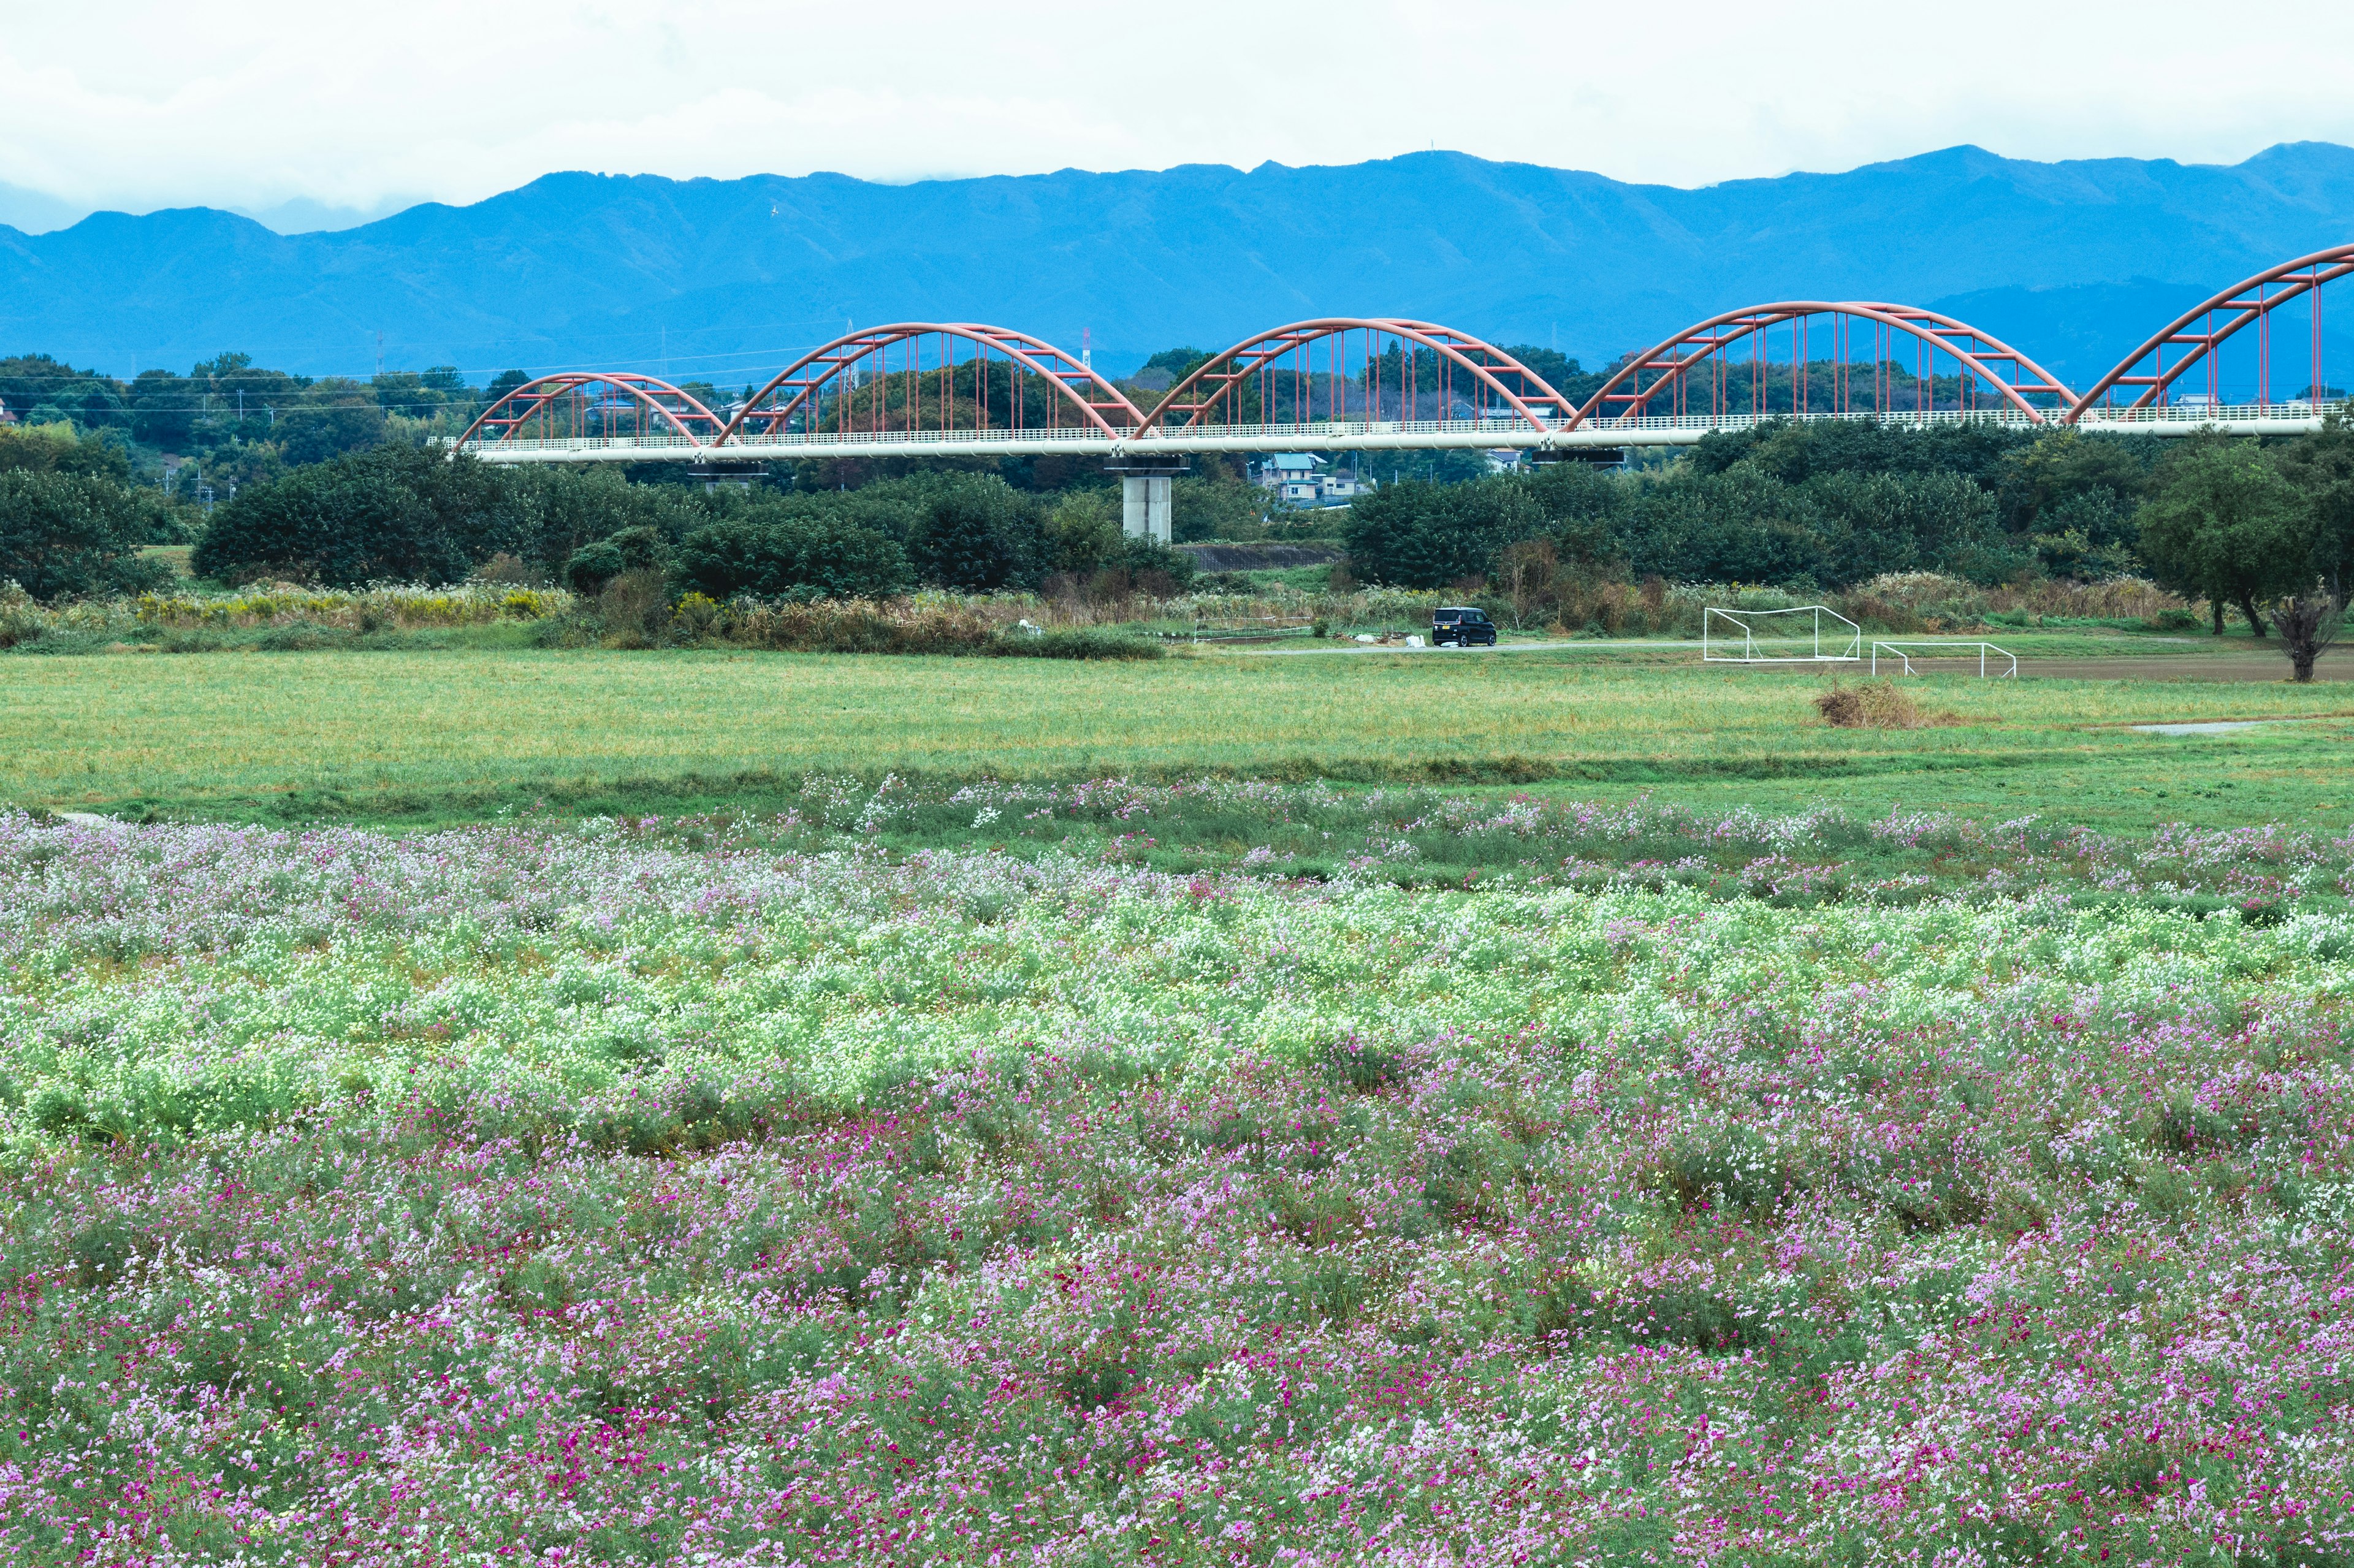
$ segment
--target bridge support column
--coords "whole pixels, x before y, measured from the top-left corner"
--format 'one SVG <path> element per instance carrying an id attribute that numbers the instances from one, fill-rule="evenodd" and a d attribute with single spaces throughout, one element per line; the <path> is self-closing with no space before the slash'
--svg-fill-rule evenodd
<path id="1" fill-rule="evenodd" d="M 1182 456 L 1122 454 L 1106 462 L 1106 471 L 1122 477 L 1123 534 L 1129 537 L 1149 539 L 1166 547 L 1173 543 L 1172 477 L 1190 469 L 1190 458 Z"/>
<path id="2" fill-rule="evenodd" d="M 1165 546 L 1172 543 L 1172 479 L 1166 475 L 1127 474 L 1122 479 L 1124 535 L 1150 539 Z"/>

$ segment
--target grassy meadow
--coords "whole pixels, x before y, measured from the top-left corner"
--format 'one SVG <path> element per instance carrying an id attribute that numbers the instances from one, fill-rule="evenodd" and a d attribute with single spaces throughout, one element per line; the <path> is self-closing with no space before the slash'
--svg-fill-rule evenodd
<path id="1" fill-rule="evenodd" d="M 2120 669 L 2164 669 L 2166 679 L 1926 677 L 1905 683 L 1937 723 L 1910 730 L 1833 729 L 1811 705 L 1831 678 L 1820 673 L 1699 665 L 1691 649 L 1581 647 L 1494 654 L 1206 652 L 1141 662 L 851 657 L 723 652 L 558 652 L 500 648 L 11 659 L 0 682 L 0 800 L 41 809 L 265 821 L 345 820 L 418 824 L 470 820 L 537 801 L 578 811 L 757 807 L 812 771 L 933 779 L 1225 776 L 1511 786 L 1605 800 L 1641 793 L 1702 805 L 1903 807 L 2013 815 L 2034 810 L 2121 829 L 2172 821 L 2316 823 L 2354 802 L 2341 771 L 2354 711 L 2346 685 L 2184 677 L 2241 672 L 2249 644 L 2043 635 L 2012 639 L 2031 672 L 2096 657 Z M 2312 721 L 2212 736 L 2153 737 L 2129 724 L 2280 717 Z"/>

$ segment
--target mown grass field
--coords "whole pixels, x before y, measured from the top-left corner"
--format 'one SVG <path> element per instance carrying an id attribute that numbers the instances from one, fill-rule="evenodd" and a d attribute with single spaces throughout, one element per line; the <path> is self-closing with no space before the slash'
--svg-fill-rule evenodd
<path id="1" fill-rule="evenodd" d="M 2036 810 L 2118 828 L 2171 821 L 2306 823 L 2354 804 L 2342 768 L 2354 735 L 2354 695 L 2338 683 L 1925 679 L 1908 686 L 1929 710 L 1960 721 L 1906 732 L 1834 730 L 1814 714 L 1822 673 L 1717 667 L 1575 649 L 1516 655 L 1183 656 L 1146 663 L 511 650 L 11 660 L 0 683 L 0 800 L 48 809 L 262 820 L 459 821 L 542 800 L 583 810 L 746 805 L 812 770 L 942 778 L 1234 775 L 1534 787 L 1606 799 L 1643 792 L 1704 804 L 1901 806 L 2009 813 Z M 2151 737 L 2128 724 L 2272 717 L 2314 720 L 2212 737 Z"/>

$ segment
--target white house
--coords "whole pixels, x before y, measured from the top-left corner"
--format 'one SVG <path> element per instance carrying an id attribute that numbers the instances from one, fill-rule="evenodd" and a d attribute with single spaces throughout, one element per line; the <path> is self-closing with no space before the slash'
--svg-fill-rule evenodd
<path id="1" fill-rule="evenodd" d="M 1324 460 L 1310 454 L 1284 453 L 1270 456 L 1258 464 L 1257 483 L 1274 492 L 1278 498 L 1291 504 L 1314 505 L 1320 502 L 1321 490 L 1320 470 L 1327 466 Z"/>
<path id="2" fill-rule="evenodd" d="M 1273 455 L 1257 464 L 1257 482 L 1286 503 L 1308 507 L 1345 503 L 1359 494 L 1371 492 L 1373 482 L 1361 480 L 1353 471 L 1331 471 L 1326 460 L 1312 454 L 1288 453 Z"/>

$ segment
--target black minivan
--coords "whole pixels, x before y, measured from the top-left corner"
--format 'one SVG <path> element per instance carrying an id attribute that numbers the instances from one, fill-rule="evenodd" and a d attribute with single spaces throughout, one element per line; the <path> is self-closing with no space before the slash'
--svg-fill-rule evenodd
<path id="1" fill-rule="evenodd" d="M 1493 645 L 1498 641 L 1498 630 L 1479 609 L 1469 607 L 1441 607 L 1434 611 L 1431 634 L 1433 646 L 1443 646 L 1451 642 L 1466 646 L 1478 644 Z"/>

